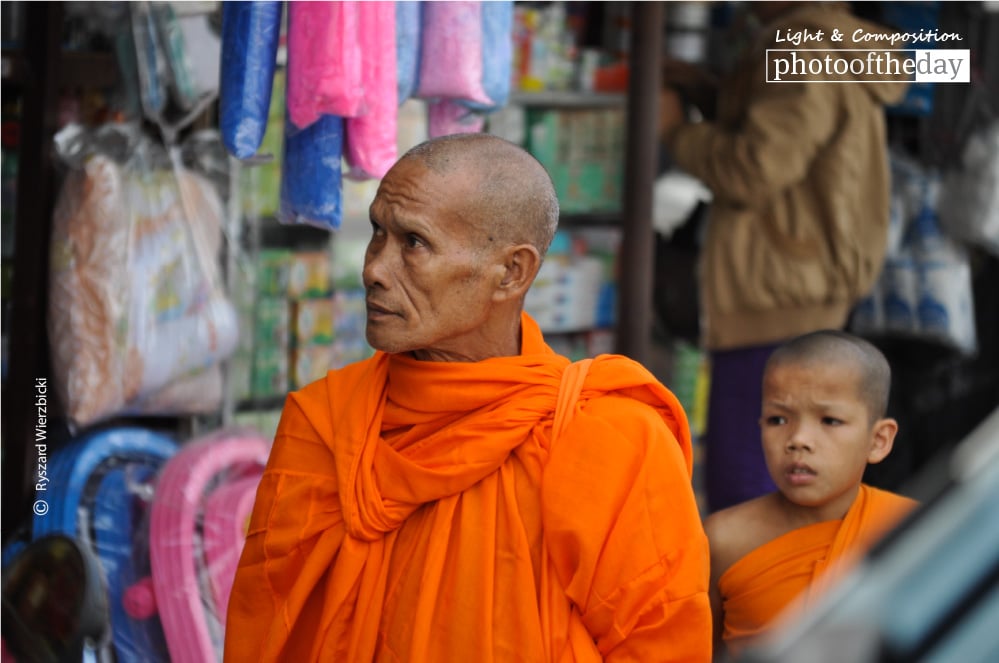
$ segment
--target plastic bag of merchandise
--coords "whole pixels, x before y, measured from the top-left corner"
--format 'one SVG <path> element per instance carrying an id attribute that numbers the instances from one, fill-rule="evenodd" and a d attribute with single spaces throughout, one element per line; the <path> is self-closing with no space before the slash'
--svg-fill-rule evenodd
<path id="1" fill-rule="evenodd" d="M 244 159 L 254 155 L 260 147 L 267 127 L 280 32 L 282 2 L 266 2 L 262 1 L 244 2 L 227 1 L 222 3 L 222 46 L 219 120 L 223 139 L 227 149 L 237 158 Z"/>
<path id="2" fill-rule="evenodd" d="M 328 230 L 338 230 L 342 221 L 342 176 L 343 118 L 332 115 L 322 115 L 316 122 L 304 129 L 297 128 L 289 119 L 285 119 L 285 135 L 280 199 L 279 222 L 289 225 L 309 225 Z"/>
<path id="3" fill-rule="evenodd" d="M 923 204 L 911 223 L 906 241 L 911 246 L 916 259 L 917 281 L 917 295 L 916 314 L 920 335 L 947 345 L 966 355 L 973 355 L 978 351 L 970 261 L 966 247 L 944 233 L 940 221 L 942 180 L 937 173 L 927 173 L 923 190 Z"/>
<path id="4" fill-rule="evenodd" d="M 157 32 L 160 46 L 164 53 L 165 71 L 171 93 L 177 104 L 185 111 L 191 110 L 198 103 L 200 92 L 197 87 L 184 36 L 171 3 L 165 2 L 150 3 L 153 24 Z"/>
<path id="5" fill-rule="evenodd" d="M 299 129 L 305 129 L 319 120 L 322 115 L 355 116 L 365 113 L 365 81 L 362 68 L 363 53 L 358 31 L 361 2 L 347 0 L 340 2 L 290 2 L 288 8 L 287 44 L 288 48 L 287 89 L 287 111 L 292 123 Z"/>
<path id="6" fill-rule="evenodd" d="M 391 2 L 365 2 L 360 4 L 358 22 L 359 39 L 363 48 L 362 71 L 365 82 L 366 114 L 345 118 L 345 155 L 349 170 L 349 176 L 354 179 L 381 179 L 397 160 L 397 117 L 398 111 L 397 66 L 395 20 L 395 9 Z"/>
<path id="7" fill-rule="evenodd" d="M 949 173 L 945 179 L 941 198 L 940 213 L 941 220 L 947 232 L 972 244 L 980 246 L 995 255 L 999 255 L 999 119 L 971 134 L 965 145 L 959 169 Z"/>
<path id="8" fill-rule="evenodd" d="M 484 2 L 481 7 L 482 35 L 481 55 L 482 59 L 482 87 L 490 101 L 486 105 L 473 101 L 463 101 L 462 103 L 473 109 L 484 111 L 494 110 L 506 106 L 510 91 L 512 71 L 512 56 L 514 3 L 510 0 L 500 0 L 491 2 Z"/>
<path id="9" fill-rule="evenodd" d="M 220 246 L 223 209 L 217 193 L 205 179 L 182 167 L 177 149 L 168 154 L 153 144 L 135 126 L 109 125 L 90 132 L 71 124 L 56 136 L 57 151 L 69 169 L 55 206 L 51 241 L 48 325 L 56 390 L 70 422 L 80 427 L 124 412 L 139 414 L 170 414 L 213 411 L 221 404 L 221 378 L 213 374 L 236 347 L 238 331 L 235 311 L 221 287 L 217 257 Z"/>
<path id="10" fill-rule="evenodd" d="M 395 5 L 397 72 L 397 102 L 401 104 L 415 94 L 418 84 L 420 57 L 421 3 L 417 0 L 398 0 Z"/>
<path id="11" fill-rule="evenodd" d="M 483 60 L 482 3 L 465 1 L 427 1 L 423 6 L 421 33 L 421 55 L 418 92 L 416 96 L 425 99 L 458 99 L 491 107 L 492 102 L 483 87 Z"/>
<path id="12" fill-rule="evenodd" d="M 145 117 L 157 124 L 168 144 L 175 144 L 178 133 L 212 104 L 217 96 L 217 89 L 199 91 L 188 57 L 183 35 L 172 9 L 167 3 L 134 2 L 128 4 L 136 61 L 135 73 L 138 79 L 142 107 Z"/>

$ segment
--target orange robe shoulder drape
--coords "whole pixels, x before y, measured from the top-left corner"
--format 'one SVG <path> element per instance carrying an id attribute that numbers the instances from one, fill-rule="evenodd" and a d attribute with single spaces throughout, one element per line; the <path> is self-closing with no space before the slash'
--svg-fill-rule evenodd
<path id="1" fill-rule="evenodd" d="M 573 418 L 558 441 L 549 440 L 561 374 L 568 362 L 547 348 L 533 320 L 522 317 L 522 355 L 469 363 L 422 362 L 384 353 L 328 374 L 327 378 L 289 395 L 267 467 L 260 485 L 227 612 L 225 661 L 564 661 L 605 660 L 710 661 L 707 545 L 691 488 L 691 450 L 686 418 L 676 398 L 638 364 L 623 357 L 603 355 L 591 363 Z"/>
<path id="2" fill-rule="evenodd" d="M 735 563 L 719 577 L 718 586 L 722 599 L 724 618 L 723 639 L 730 654 L 738 653 L 748 640 L 766 631 L 789 604 L 797 599 L 799 608 L 805 609 L 853 559 L 861 555 L 918 503 L 911 499 L 862 484 L 858 496 L 843 519 L 818 523 L 791 531 L 753 550 Z"/>

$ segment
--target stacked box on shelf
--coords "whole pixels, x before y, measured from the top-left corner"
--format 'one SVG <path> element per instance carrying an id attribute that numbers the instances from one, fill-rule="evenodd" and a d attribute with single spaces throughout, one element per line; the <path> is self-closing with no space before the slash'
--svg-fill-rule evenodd
<path id="1" fill-rule="evenodd" d="M 551 176 L 564 214 L 615 211 L 620 209 L 623 176 L 624 148 L 624 112 L 620 109 L 532 109 L 527 113 L 526 147 L 545 167 Z"/>
<path id="2" fill-rule="evenodd" d="M 245 164 L 241 172 L 242 184 L 242 192 L 241 196 L 244 215 L 253 218 L 268 218 L 276 215 L 280 200 L 280 182 L 283 147 L 285 104 L 285 71 L 279 68 L 275 73 L 267 125 L 258 153 L 263 158 L 270 158 L 260 164 Z"/>
<path id="3" fill-rule="evenodd" d="M 540 270 L 525 299 L 525 309 L 536 320 L 543 331 L 550 333 L 580 332 L 613 326 L 615 317 L 613 309 L 614 277 L 616 250 L 614 240 L 616 231 L 592 234 L 588 231 L 577 230 L 571 232 L 559 231 Z"/>
<path id="4" fill-rule="evenodd" d="M 283 249 L 261 250 L 252 264 L 242 265 L 231 282 L 231 296 L 240 318 L 240 335 L 237 350 L 229 361 L 229 387 L 236 401 L 273 398 L 286 394 L 288 385 L 288 368 L 287 351 L 290 335 L 290 320 L 287 303 L 287 293 L 291 262 L 291 252 Z"/>
<path id="5" fill-rule="evenodd" d="M 334 339 L 331 352 L 331 368 L 338 368 L 370 356 L 374 352 L 365 339 L 366 313 L 365 296 L 362 279 L 364 256 L 367 245 L 367 238 L 346 236 L 341 234 L 334 239 L 332 250 L 332 264 L 334 295 Z"/>
<path id="6" fill-rule="evenodd" d="M 334 295 L 335 315 L 334 340 L 331 351 L 331 367 L 338 368 L 370 356 L 374 352 L 366 340 L 365 330 L 366 324 L 366 311 L 365 294 L 363 289 L 338 289 Z"/>
<path id="7" fill-rule="evenodd" d="M 297 389 L 323 377 L 330 368 L 331 346 L 333 340 L 334 306 L 332 295 L 329 254 L 324 251 L 299 251 L 293 255 L 288 291 L 290 312 L 292 321 L 292 342 L 290 358 L 292 388 Z"/>

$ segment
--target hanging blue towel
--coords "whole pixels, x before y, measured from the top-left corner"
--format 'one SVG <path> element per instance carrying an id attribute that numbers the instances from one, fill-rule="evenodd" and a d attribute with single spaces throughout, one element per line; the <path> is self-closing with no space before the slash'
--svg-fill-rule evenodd
<path id="1" fill-rule="evenodd" d="M 310 225 L 329 230 L 338 230 L 342 220 L 342 181 L 343 117 L 322 114 L 317 121 L 304 129 L 299 129 L 285 116 L 285 136 L 279 221 L 288 225 Z"/>
<path id="2" fill-rule="evenodd" d="M 420 63 L 421 23 L 421 3 L 417 0 L 398 0 L 395 7 L 396 11 L 396 36 L 398 103 L 401 105 L 405 100 L 413 96 L 418 86 L 418 80 Z"/>
<path id="3" fill-rule="evenodd" d="M 224 144 L 231 154 L 242 159 L 252 156 L 259 148 L 266 130 L 281 24 L 282 2 L 264 1 L 243 2 L 228 0 L 222 3 L 222 54 L 220 80 L 220 127 Z"/>

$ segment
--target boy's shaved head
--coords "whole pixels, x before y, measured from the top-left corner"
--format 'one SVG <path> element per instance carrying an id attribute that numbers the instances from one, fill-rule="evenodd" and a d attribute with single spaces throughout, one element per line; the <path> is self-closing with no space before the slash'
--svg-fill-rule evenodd
<path id="1" fill-rule="evenodd" d="M 845 332 L 836 330 L 821 330 L 797 337 L 778 347 L 771 355 L 766 363 L 765 374 L 775 367 L 792 364 L 805 365 L 822 365 L 850 363 L 858 369 L 860 395 L 867 407 L 872 421 L 882 418 L 886 415 L 891 382 L 891 370 L 887 360 L 878 348 L 866 340 Z"/>
<path id="2" fill-rule="evenodd" d="M 409 150 L 400 160 L 416 159 L 438 175 L 449 175 L 459 172 L 471 177 L 472 187 L 465 208 L 473 222 L 485 233 L 488 241 L 502 240 L 511 244 L 530 243 L 544 256 L 554 236 L 559 216 L 559 204 L 550 176 L 541 164 L 526 150 L 506 140 L 487 134 L 455 134 L 429 140 Z"/>

